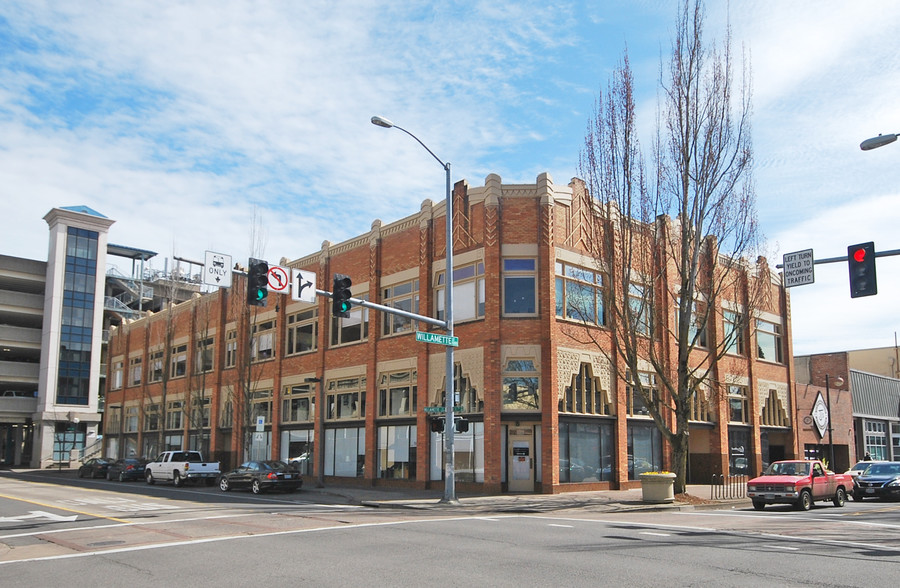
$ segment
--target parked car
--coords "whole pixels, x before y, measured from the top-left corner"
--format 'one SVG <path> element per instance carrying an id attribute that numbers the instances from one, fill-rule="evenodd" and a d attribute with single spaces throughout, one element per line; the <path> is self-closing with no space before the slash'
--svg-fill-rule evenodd
<path id="1" fill-rule="evenodd" d="M 92 458 L 85 461 L 79 468 L 77 474 L 79 478 L 88 477 L 94 478 L 101 477 L 105 477 L 110 463 L 109 460 L 102 458 Z"/>
<path id="2" fill-rule="evenodd" d="M 887 461 L 877 461 L 869 460 L 867 461 L 860 461 L 855 464 L 848 470 L 844 473 L 851 475 L 855 479 L 862 475 L 869 466 L 873 464 L 888 463 Z"/>
<path id="3" fill-rule="evenodd" d="M 146 460 L 135 458 L 118 459 L 111 463 L 108 468 L 106 475 L 107 480 L 117 480 L 121 482 L 132 480 L 143 480 L 146 462 Z"/>
<path id="4" fill-rule="evenodd" d="M 219 480 L 219 489 L 224 492 L 234 489 L 248 489 L 255 494 L 270 490 L 279 490 L 290 492 L 299 489 L 302 485 L 302 476 L 293 468 L 283 461 L 271 460 L 245 462 L 235 469 L 220 475 Z"/>
<path id="5" fill-rule="evenodd" d="M 885 462 L 871 464 L 856 480 L 856 484 L 852 496 L 854 500 L 860 501 L 867 497 L 890 498 L 900 498 L 900 462 Z"/>
<path id="6" fill-rule="evenodd" d="M 189 451 L 185 450 L 175 451 L 169 451 L 161 452 L 155 460 L 145 465 L 145 480 L 147 484 L 152 485 L 159 481 L 171 480 L 176 487 L 180 487 L 187 481 L 196 482 L 203 481 L 209 486 L 213 485 L 220 474 L 219 462 L 206 462 L 199 451 Z"/>

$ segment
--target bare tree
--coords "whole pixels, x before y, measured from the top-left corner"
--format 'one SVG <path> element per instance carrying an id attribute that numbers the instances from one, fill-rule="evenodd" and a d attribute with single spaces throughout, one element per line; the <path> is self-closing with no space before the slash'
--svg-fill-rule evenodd
<path id="1" fill-rule="evenodd" d="M 752 148 L 750 138 L 750 81 L 746 59 L 742 59 L 742 84 L 734 86 L 730 31 L 721 45 L 710 47 L 703 43 L 703 6 L 701 0 L 686 0 L 679 8 L 670 60 L 660 68 L 660 102 L 649 168 L 636 134 L 633 78 L 626 53 L 612 76 L 605 96 L 597 98 L 578 166 L 590 196 L 599 200 L 591 247 L 599 265 L 611 276 L 607 309 L 612 339 L 600 341 L 592 330 L 579 331 L 578 337 L 592 339 L 611 359 L 619 374 L 637 394 L 671 449 L 676 492 L 684 492 L 688 457 L 688 424 L 693 406 L 721 384 L 715 381 L 717 361 L 747 333 L 750 314 L 763 292 L 763 279 L 751 279 L 745 257 L 758 251 L 759 239 L 752 174 Z M 727 312 L 729 328 L 715 330 L 716 321 Z"/>
<path id="2" fill-rule="evenodd" d="M 186 401 L 183 405 L 183 410 L 188 427 L 188 435 L 196 434 L 198 439 L 198 450 L 209 459 L 208 452 L 210 404 L 211 399 L 207 389 L 207 376 L 214 367 L 214 359 L 213 355 L 214 347 L 213 338 L 209 331 L 212 318 L 210 309 L 212 302 L 210 296 L 202 297 L 197 295 L 192 314 L 194 339 L 193 364 L 190 368 L 190 383 Z"/>

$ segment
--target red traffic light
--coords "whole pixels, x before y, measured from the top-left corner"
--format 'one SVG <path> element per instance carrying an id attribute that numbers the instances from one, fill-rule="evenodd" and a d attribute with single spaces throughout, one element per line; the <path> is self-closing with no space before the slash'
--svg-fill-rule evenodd
<path id="1" fill-rule="evenodd" d="M 856 262 L 861 263 L 865 261 L 866 253 L 866 248 L 860 248 L 855 250 L 852 255 L 853 258 Z"/>

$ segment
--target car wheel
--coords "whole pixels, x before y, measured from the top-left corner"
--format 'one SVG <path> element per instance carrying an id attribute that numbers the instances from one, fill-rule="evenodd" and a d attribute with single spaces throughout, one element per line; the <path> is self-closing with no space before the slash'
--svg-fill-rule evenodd
<path id="1" fill-rule="evenodd" d="M 754 510 L 760 511 L 764 510 L 766 505 L 765 502 L 759 501 L 754 501 L 752 502 Z"/>
<path id="2" fill-rule="evenodd" d="M 155 484 L 155 480 L 151 471 L 147 471 L 145 475 L 146 484 L 151 485 Z"/>
<path id="3" fill-rule="evenodd" d="M 120 472 L 118 479 L 119 482 L 125 482 L 125 477 L 124 472 Z"/>
<path id="4" fill-rule="evenodd" d="M 251 484 L 251 490 L 253 494 L 259 494 L 262 492 L 262 488 L 260 483 L 258 479 L 254 479 Z"/>
<path id="5" fill-rule="evenodd" d="M 845 503 L 846 499 L 846 494 L 844 488 L 838 488 L 834 497 L 833 502 L 834 506 L 839 507 L 843 507 Z"/>
<path id="6" fill-rule="evenodd" d="M 222 477 L 219 481 L 219 489 L 223 492 L 227 492 L 231 490 L 230 484 L 227 478 L 226 477 Z"/>
<path id="7" fill-rule="evenodd" d="M 173 478 L 173 482 L 174 486 L 178 487 L 182 487 L 184 484 L 184 480 L 181 475 L 180 472 L 176 471 L 175 470 Z"/>
<path id="8" fill-rule="evenodd" d="M 812 499 L 811 494 L 809 490 L 802 490 L 798 501 L 797 506 L 798 510 L 809 511 L 812 507 Z"/>

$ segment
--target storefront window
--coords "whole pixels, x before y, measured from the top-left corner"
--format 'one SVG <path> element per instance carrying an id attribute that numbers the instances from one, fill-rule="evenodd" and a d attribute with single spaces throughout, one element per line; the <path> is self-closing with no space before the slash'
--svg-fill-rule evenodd
<path id="1" fill-rule="evenodd" d="M 415 479 L 416 467 L 416 425 L 404 425 L 402 426 L 387 426 L 378 428 L 378 465 L 380 478 L 397 479 Z"/>
<path id="2" fill-rule="evenodd" d="M 629 480 L 638 480 L 641 473 L 657 471 L 662 471 L 662 450 L 661 433 L 653 423 L 629 423 L 627 435 L 628 467 L 628 474 Z"/>
<path id="3" fill-rule="evenodd" d="M 613 480 L 613 456 L 615 449 L 613 438 L 613 423 L 607 422 L 592 424 L 559 422 L 560 450 L 560 482 L 592 482 Z"/>

